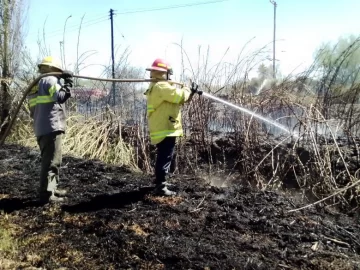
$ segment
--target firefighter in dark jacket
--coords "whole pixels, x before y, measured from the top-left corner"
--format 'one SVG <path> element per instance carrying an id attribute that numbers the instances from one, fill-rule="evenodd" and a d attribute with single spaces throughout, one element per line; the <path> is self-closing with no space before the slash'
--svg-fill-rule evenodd
<path id="1" fill-rule="evenodd" d="M 62 159 L 62 140 L 66 127 L 66 120 L 65 103 L 71 95 L 70 90 L 73 83 L 72 76 L 72 72 L 64 71 L 61 67 L 61 62 L 50 56 L 44 58 L 42 62 L 38 65 L 39 73 L 44 74 L 52 72 L 61 72 L 61 76 L 47 76 L 42 78 L 37 85 L 31 91 L 28 98 L 31 116 L 33 119 L 34 132 L 41 152 L 41 167 L 40 176 L 39 199 L 43 202 L 62 202 L 66 194 L 66 190 L 58 189 L 59 179 L 59 171 Z M 64 80 L 64 85 L 59 82 L 62 77 Z"/>

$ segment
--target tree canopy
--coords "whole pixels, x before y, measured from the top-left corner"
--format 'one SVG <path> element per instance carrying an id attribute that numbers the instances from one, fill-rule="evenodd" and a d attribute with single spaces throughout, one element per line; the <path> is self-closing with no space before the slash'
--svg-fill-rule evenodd
<path id="1" fill-rule="evenodd" d="M 347 37 L 340 37 L 335 44 L 328 43 L 323 45 L 317 50 L 316 55 L 318 67 L 320 67 L 323 72 L 328 75 L 329 78 L 333 78 L 333 82 L 345 85 L 351 85 L 360 82 L 360 36 L 358 37 L 352 35 Z"/>

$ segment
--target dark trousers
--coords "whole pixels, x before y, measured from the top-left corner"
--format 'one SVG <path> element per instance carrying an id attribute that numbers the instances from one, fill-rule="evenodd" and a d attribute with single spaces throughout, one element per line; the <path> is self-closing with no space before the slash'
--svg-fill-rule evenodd
<path id="1" fill-rule="evenodd" d="M 168 175 L 174 154 L 176 141 L 176 137 L 167 137 L 157 145 L 157 157 L 155 167 L 155 174 L 156 178 L 155 183 L 156 185 L 160 185 L 166 182 L 166 176 Z"/>
<path id="2" fill-rule="evenodd" d="M 40 195 L 44 195 L 53 193 L 56 189 L 59 181 L 59 172 L 61 164 L 62 158 L 62 140 L 63 132 L 54 132 L 47 135 L 39 136 L 37 140 L 41 153 L 41 161 L 40 184 L 40 190 L 39 188 Z"/>

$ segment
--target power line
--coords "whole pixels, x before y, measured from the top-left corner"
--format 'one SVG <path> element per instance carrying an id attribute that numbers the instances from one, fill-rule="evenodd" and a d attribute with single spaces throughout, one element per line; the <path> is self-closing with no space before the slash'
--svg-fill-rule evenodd
<path id="1" fill-rule="evenodd" d="M 81 23 L 81 27 L 85 27 L 89 25 L 92 25 L 104 20 L 105 18 L 105 20 L 109 17 L 107 16 L 103 16 L 96 19 L 94 19 L 80 23 L 79 23 L 76 25 L 74 25 L 66 27 L 67 30 L 77 30 L 80 26 Z M 61 31 L 62 33 L 63 29 L 61 30 L 57 30 L 49 32 L 49 34 L 55 34 Z"/>
<path id="2" fill-rule="evenodd" d="M 201 5 L 212 4 L 229 1 L 231 0 L 213 0 L 215 1 L 210 1 L 193 3 L 178 5 L 167 6 L 163 7 L 159 7 L 144 9 L 138 9 L 121 12 L 115 14 L 115 15 L 130 14 L 135 13 L 148 12 L 162 10 L 172 9 L 188 7 Z"/>
<path id="3" fill-rule="evenodd" d="M 84 28 L 101 23 L 109 20 L 106 15 L 106 18 L 105 18 L 101 20 L 99 20 L 89 24 L 84 24 L 86 25 L 82 24 L 81 27 L 81 31 Z M 77 31 L 78 31 L 80 27 L 80 23 L 77 27 L 78 28 L 74 28 L 70 29 L 66 28 L 66 33 Z M 45 33 L 47 38 L 51 38 L 59 35 L 63 33 L 50 33 L 48 36 L 47 33 Z"/>
<path id="4" fill-rule="evenodd" d="M 85 24 L 93 22 L 104 18 L 108 16 L 105 15 L 100 15 L 102 16 L 90 17 L 90 18 L 85 20 L 84 22 L 83 20 L 83 24 Z M 71 28 L 78 27 L 79 24 L 77 23 L 78 24 L 73 23 L 75 24 L 71 24 L 67 27 Z M 55 29 L 54 32 L 60 31 L 64 30 L 60 28 L 59 29 Z"/>
<path id="5" fill-rule="evenodd" d="M 86 26 L 87 24 L 91 24 L 91 23 L 100 21 L 100 20 L 109 17 L 105 15 L 102 16 L 94 18 L 91 19 L 83 22 L 82 25 L 82 26 Z M 45 34 L 51 34 L 49 35 L 60 33 L 62 34 L 63 30 L 63 28 L 60 28 L 53 30 Z M 66 29 L 78 29 L 80 25 L 80 23 L 78 24 L 73 24 L 66 27 Z"/>
<path id="6" fill-rule="evenodd" d="M 161 7 L 157 7 L 142 9 L 137 9 L 125 11 L 124 12 L 114 13 L 114 15 L 132 14 L 135 13 L 150 12 L 155 11 L 172 9 L 190 7 L 195 6 L 212 4 L 230 1 L 232 0 L 214 0 L 212 1 L 198 2 L 178 5 L 174 5 Z M 81 25 L 81 29 L 106 21 L 109 19 L 107 15 L 103 16 L 102 16 L 83 22 Z M 61 29 L 54 30 L 50 32 L 45 32 L 46 36 L 46 38 L 50 38 L 63 34 L 63 28 Z M 67 27 L 66 28 L 66 32 L 71 32 L 79 30 L 80 24 L 74 24 Z M 125 36 L 119 31 L 123 37 Z"/>

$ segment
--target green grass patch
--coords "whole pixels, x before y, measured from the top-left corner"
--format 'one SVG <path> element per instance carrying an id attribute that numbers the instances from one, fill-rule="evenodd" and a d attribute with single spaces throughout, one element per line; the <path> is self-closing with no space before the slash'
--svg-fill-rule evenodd
<path id="1" fill-rule="evenodd" d="M 11 226 L 11 225 L 8 220 L 7 215 L 2 215 L 2 217 L 0 220 L 0 254 L 13 253 L 17 250 L 18 244 L 15 238 L 14 237 L 14 231 Z"/>

